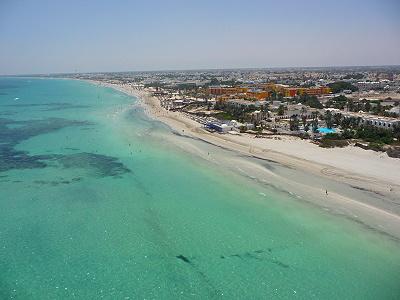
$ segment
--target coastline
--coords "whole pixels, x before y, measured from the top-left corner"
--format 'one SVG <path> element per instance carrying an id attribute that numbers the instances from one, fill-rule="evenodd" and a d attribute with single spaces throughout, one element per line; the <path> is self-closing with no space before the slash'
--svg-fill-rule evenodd
<path id="1" fill-rule="evenodd" d="M 348 147 L 341 149 L 323 149 L 309 142 L 291 137 L 287 137 L 276 139 L 256 139 L 252 136 L 247 134 L 235 135 L 210 133 L 203 129 L 200 124 L 189 118 L 180 112 L 168 111 L 161 107 L 159 100 L 143 90 L 136 90 L 129 86 L 86 80 L 90 83 L 107 87 L 137 98 L 146 115 L 153 119 L 164 123 L 181 136 L 207 143 L 236 154 L 235 158 L 227 158 L 220 154 L 217 159 L 232 170 L 239 169 L 244 175 L 272 182 L 276 188 L 288 190 L 298 198 L 336 214 L 349 218 L 358 223 L 400 241 L 400 183 L 396 181 L 398 172 L 400 168 L 400 160 L 391 158 L 386 155 L 353 147 Z M 280 172 L 275 172 L 271 175 L 266 172 L 264 168 L 260 168 L 263 161 L 268 161 L 290 169 L 290 173 Z M 208 159 L 207 153 L 185 141 L 179 140 L 175 137 L 174 141 L 180 143 L 182 148 Z M 325 197 L 325 189 L 330 191 Z"/>

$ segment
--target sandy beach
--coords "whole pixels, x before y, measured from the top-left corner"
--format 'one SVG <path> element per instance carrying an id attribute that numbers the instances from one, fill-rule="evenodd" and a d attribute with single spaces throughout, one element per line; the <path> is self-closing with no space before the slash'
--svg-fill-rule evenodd
<path id="1" fill-rule="evenodd" d="M 276 188 L 288 191 L 300 200 L 309 202 L 333 213 L 342 215 L 372 229 L 389 235 L 395 239 L 400 240 L 400 182 L 399 178 L 400 160 L 388 157 L 385 153 L 381 153 L 350 146 L 345 148 L 323 149 L 309 141 L 289 136 L 277 136 L 270 138 L 254 138 L 254 135 L 246 134 L 235 135 L 227 134 L 210 133 L 202 128 L 200 124 L 189 118 L 182 113 L 168 111 L 161 107 L 159 100 L 145 91 L 132 88 L 131 86 L 92 81 L 92 83 L 113 88 L 119 91 L 138 98 L 145 112 L 148 116 L 164 123 L 180 135 L 197 141 L 201 140 L 225 150 L 223 154 L 212 153 L 212 159 L 235 171 L 272 185 Z M 180 144 L 185 149 L 210 160 L 210 153 L 186 139 L 173 141 Z M 278 165 L 277 170 L 269 171 L 262 167 L 262 161 L 268 161 Z M 236 155 L 229 158 L 225 151 L 230 151 Z"/>

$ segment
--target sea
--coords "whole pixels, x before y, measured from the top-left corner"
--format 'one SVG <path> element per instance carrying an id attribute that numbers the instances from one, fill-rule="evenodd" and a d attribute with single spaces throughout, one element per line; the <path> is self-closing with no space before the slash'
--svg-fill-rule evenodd
<path id="1" fill-rule="evenodd" d="M 290 192 L 260 183 L 224 168 L 223 164 L 199 156 L 174 142 L 185 138 L 182 134 L 147 116 L 135 98 L 109 88 L 79 80 L 3 77 L 0 81 L 0 299 L 346 299 L 400 299 L 400 241 L 378 230 L 314 206 L 293 196 Z M 265 167 L 273 171 L 273 163 L 265 162 Z M 218 149 L 208 144 L 209 154 Z"/>

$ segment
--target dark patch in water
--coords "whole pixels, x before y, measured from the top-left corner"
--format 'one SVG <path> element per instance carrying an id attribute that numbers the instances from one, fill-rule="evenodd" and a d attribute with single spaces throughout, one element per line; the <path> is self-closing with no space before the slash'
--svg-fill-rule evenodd
<path id="1" fill-rule="evenodd" d="M 15 150 L 15 146 L 23 141 L 36 136 L 56 131 L 66 127 L 77 126 L 83 126 L 92 125 L 92 123 L 83 121 L 78 121 L 56 118 L 52 118 L 40 120 L 19 121 L 15 120 L 0 118 L 0 172 L 16 169 L 24 169 L 45 168 L 47 165 L 46 160 L 54 158 L 54 155 L 31 155 L 26 151 Z"/>
<path id="2" fill-rule="evenodd" d="M 99 154 L 87 153 L 79 153 L 68 155 L 63 155 L 56 159 L 64 168 L 77 168 L 89 170 L 91 172 L 96 176 L 102 177 L 113 176 L 117 177 L 123 174 L 132 172 L 120 162 L 119 162 L 117 158 L 109 156 Z"/>
<path id="3" fill-rule="evenodd" d="M 244 255 L 245 258 L 260 260 L 262 259 L 257 256 L 249 252 L 246 252 Z"/>
<path id="4" fill-rule="evenodd" d="M 285 268 L 289 268 L 289 265 L 288 265 L 277 260 L 271 260 L 271 262 L 281 267 Z"/>
<path id="5" fill-rule="evenodd" d="M 62 180 L 58 181 L 54 180 L 50 181 L 40 180 L 35 180 L 34 182 L 35 184 L 46 185 L 55 186 L 69 184 L 72 182 L 66 180 Z"/>
<path id="6" fill-rule="evenodd" d="M 90 125 L 94 124 L 86 121 L 82 121 L 70 120 L 59 118 L 52 118 L 37 120 L 20 121 L 8 119 L 0 118 L 0 140 L 3 144 L 7 144 L 10 146 L 14 146 L 22 141 L 39 135 L 48 133 L 59 130 L 66 127 L 77 126 Z M 10 129 L 9 125 L 13 126 Z"/>
<path id="7" fill-rule="evenodd" d="M 0 82 L 0 89 L 11 89 L 18 88 L 22 85 L 12 84 L 11 84 Z"/>
<path id="8" fill-rule="evenodd" d="M 206 283 L 210 290 L 211 296 L 219 296 L 223 294 L 222 291 L 217 288 L 203 271 L 187 257 L 181 254 L 176 256 L 177 259 L 182 260 L 182 261 L 190 266 L 194 272 L 196 272 L 201 279 Z"/>
<path id="9" fill-rule="evenodd" d="M 74 104 L 62 102 L 58 103 L 56 102 L 54 103 L 45 103 L 37 104 L 33 103 L 21 104 L 14 104 L 2 105 L 6 107 L 26 108 L 30 108 L 34 107 L 43 108 L 40 110 L 45 111 L 58 111 L 68 109 L 75 109 L 88 108 L 91 106 L 85 105 Z"/>
<path id="10" fill-rule="evenodd" d="M 87 127 L 83 128 L 81 128 L 79 129 L 83 131 L 88 130 L 93 130 L 93 128 Z"/>
<path id="11" fill-rule="evenodd" d="M 45 168 L 47 165 L 43 160 L 50 158 L 50 156 L 36 155 L 30 156 L 27 152 L 23 151 L 17 151 L 12 148 L 12 149 L 5 148 L 0 145 L 0 172 L 4 172 L 9 170 L 18 169 L 28 169 L 41 168 Z"/>
<path id="12" fill-rule="evenodd" d="M 186 263 L 191 264 L 191 261 L 185 256 L 181 254 L 175 257 L 181 260 Z"/>
<path id="13" fill-rule="evenodd" d="M 18 121 L 0 118 L 0 172 L 16 169 L 25 169 L 44 168 L 48 166 L 50 161 L 56 161 L 66 168 L 83 168 L 88 169 L 97 176 L 118 176 L 131 171 L 119 162 L 117 158 L 98 154 L 88 153 L 80 153 L 69 155 L 52 154 L 40 155 L 31 155 L 26 151 L 15 150 L 15 146 L 19 143 L 30 138 L 40 135 L 56 131 L 66 127 L 75 126 L 82 126 L 93 125 L 90 122 L 53 118 L 42 120 Z M 53 181 L 52 185 L 57 184 Z"/>
<path id="14" fill-rule="evenodd" d="M 232 254 L 227 256 L 225 255 L 219 255 L 220 259 L 238 258 L 241 260 L 251 260 L 264 261 L 275 264 L 276 265 L 283 268 L 287 268 L 291 267 L 287 264 L 279 260 L 275 257 L 271 257 L 272 250 L 271 248 L 267 248 L 267 250 L 256 250 L 249 252 L 245 252 L 241 254 Z"/>

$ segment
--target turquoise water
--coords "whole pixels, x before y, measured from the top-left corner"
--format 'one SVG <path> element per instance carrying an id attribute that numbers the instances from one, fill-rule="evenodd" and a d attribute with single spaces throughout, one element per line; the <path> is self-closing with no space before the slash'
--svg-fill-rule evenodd
<path id="1" fill-rule="evenodd" d="M 334 128 L 320 127 L 319 126 L 318 131 L 321 133 L 326 133 L 324 134 L 329 133 L 335 133 L 336 131 Z"/>
<path id="2" fill-rule="evenodd" d="M 157 122 L 148 119 L 129 97 L 109 89 L 78 81 L 2 78 L 0 85 L 0 299 L 218 299 L 398 299 L 400 295 L 400 247 L 398 241 L 355 223 L 296 201 L 289 194 L 258 185 L 185 152 L 165 138 L 172 135 L 169 129 Z"/>

